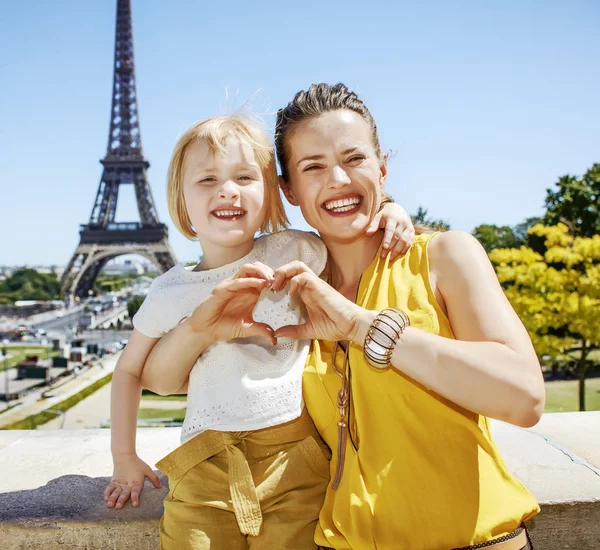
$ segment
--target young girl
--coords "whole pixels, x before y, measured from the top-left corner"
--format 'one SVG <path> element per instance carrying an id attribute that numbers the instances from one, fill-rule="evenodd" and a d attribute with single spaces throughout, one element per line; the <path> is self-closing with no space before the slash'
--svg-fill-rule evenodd
<path id="1" fill-rule="evenodd" d="M 145 475 L 159 488 L 158 477 L 135 453 L 135 430 L 141 383 L 162 394 L 188 393 L 187 412 L 182 431 L 182 446 L 157 464 L 168 476 L 170 489 L 161 526 L 162 548 L 246 548 L 250 536 L 252 548 L 314 548 L 313 535 L 329 476 L 329 452 L 304 409 L 300 383 L 310 341 L 275 340 L 274 329 L 305 320 L 300 303 L 283 292 L 266 292 L 273 280 L 273 270 L 298 259 L 320 274 L 327 263 L 327 249 L 315 234 L 296 231 L 279 231 L 288 225 L 279 193 L 272 146 L 263 131 L 253 122 L 234 116 L 209 119 L 190 128 L 177 143 L 170 164 L 168 182 L 169 211 L 176 225 L 187 238 L 199 238 L 203 253 L 201 262 L 191 271 L 179 265 L 156 279 L 134 320 L 134 330 L 116 368 L 112 386 L 112 450 L 115 470 L 112 482 L 104 492 L 108 507 L 122 508 L 128 499 L 137 507 Z M 405 249 L 412 239 L 412 227 L 405 212 L 396 205 L 387 205 L 368 230 L 373 233 L 385 225 L 388 248 L 395 255 Z M 179 324 L 188 337 L 180 352 L 191 359 L 173 364 L 160 353 L 149 355 L 157 341 Z M 354 200 L 341 199 L 324 205 L 333 215 L 355 208 Z M 254 240 L 257 230 L 268 234 Z M 399 238 L 406 227 L 408 238 Z"/>

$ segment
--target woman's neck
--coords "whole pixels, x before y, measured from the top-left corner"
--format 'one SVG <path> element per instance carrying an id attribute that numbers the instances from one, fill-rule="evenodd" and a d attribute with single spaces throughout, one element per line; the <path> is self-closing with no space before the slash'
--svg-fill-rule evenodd
<path id="1" fill-rule="evenodd" d="M 333 287 L 350 300 L 355 301 L 360 279 L 377 254 L 384 235 L 379 231 L 371 236 L 365 235 L 354 241 L 347 243 L 338 241 L 334 238 L 322 237 L 328 249 L 330 257 L 330 271 L 329 282 Z"/>

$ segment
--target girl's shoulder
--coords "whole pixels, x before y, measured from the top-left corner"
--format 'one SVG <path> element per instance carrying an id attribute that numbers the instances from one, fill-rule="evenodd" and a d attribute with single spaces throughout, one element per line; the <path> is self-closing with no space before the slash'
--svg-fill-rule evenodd
<path id="1" fill-rule="evenodd" d="M 159 301 L 172 298 L 174 292 L 179 294 L 183 287 L 192 286 L 196 287 L 201 286 L 203 277 L 201 272 L 194 272 L 191 267 L 187 268 L 181 264 L 177 264 L 169 270 L 155 278 L 148 290 L 147 299 Z"/>
<path id="2" fill-rule="evenodd" d="M 301 261 L 310 267 L 315 273 L 320 274 L 324 269 L 327 259 L 327 250 L 325 244 L 315 233 L 291 229 L 262 236 L 256 241 L 255 246 L 260 248 L 265 263 L 275 269 L 293 261 Z"/>

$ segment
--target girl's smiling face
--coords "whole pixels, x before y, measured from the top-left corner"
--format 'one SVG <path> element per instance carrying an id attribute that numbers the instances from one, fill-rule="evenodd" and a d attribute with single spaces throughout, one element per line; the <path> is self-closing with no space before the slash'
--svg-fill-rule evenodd
<path id="1" fill-rule="evenodd" d="M 225 140 L 223 154 L 213 153 L 205 140 L 200 140 L 191 147 L 186 155 L 183 176 L 183 193 L 187 212 L 200 242 L 204 255 L 222 257 L 221 247 L 229 249 L 238 256 L 235 251 L 253 246 L 254 238 L 267 215 L 265 185 L 264 177 L 251 146 L 238 138 L 231 136 Z"/>

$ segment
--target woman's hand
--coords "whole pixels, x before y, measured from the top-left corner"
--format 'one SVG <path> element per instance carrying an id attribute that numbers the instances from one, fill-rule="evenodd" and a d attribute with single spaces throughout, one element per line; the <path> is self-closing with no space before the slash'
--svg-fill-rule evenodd
<path id="1" fill-rule="evenodd" d="M 273 269 L 259 262 L 255 263 L 244 265 L 237 274 L 218 285 L 196 308 L 188 320 L 193 330 L 201 333 L 211 341 L 227 341 L 238 338 L 251 337 L 263 337 L 275 344 L 274 330 L 268 324 L 255 322 L 252 315 L 254 309 L 262 291 L 270 286 L 273 279 Z"/>
<path id="2" fill-rule="evenodd" d="M 275 336 L 296 339 L 320 339 L 332 341 L 353 341 L 362 346 L 366 335 L 366 331 L 375 317 L 376 313 L 364 309 L 347 299 L 315 274 L 302 262 L 296 261 L 285 265 L 275 271 L 272 289 L 277 292 L 289 284 L 289 295 L 298 294 L 307 308 L 309 320 L 305 323 L 300 325 L 288 325 L 280 328 L 275 332 Z"/>
<path id="3" fill-rule="evenodd" d="M 385 204 L 381 210 L 373 219 L 366 231 L 366 235 L 373 235 L 380 229 L 384 229 L 384 237 L 382 243 L 382 250 L 381 255 L 384 259 L 388 253 L 391 261 L 400 255 L 406 253 L 414 240 L 415 234 L 415 229 L 411 219 L 407 212 L 400 205 L 390 202 Z"/>
<path id="4" fill-rule="evenodd" d="M 147 477 L 157 489 L 162 487 L 159 478 L 146 463 L 145 463 L 135 453 L 114 457 L 114 472 L 111 482 L 104 491 L 104 499 L 108 508 L 121 509 L 130 498 L 133 507 L 138 507 L 141 493 L 143 489 L 145 478 Z"/>

